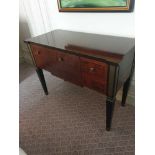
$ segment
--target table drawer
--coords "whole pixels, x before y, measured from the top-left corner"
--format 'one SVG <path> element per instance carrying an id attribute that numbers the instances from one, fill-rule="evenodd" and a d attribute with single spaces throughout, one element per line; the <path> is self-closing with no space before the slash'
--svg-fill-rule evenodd
<path id="1" fill-rule="evenodd" d="M 39 45 L 31 44 L 31 47 L 35 62 L 37 67 L 43 69 L 50 71 L 54 70 L 54 66 L 56 65 L 57 57 L 57 51 L 54 49 L 52 49 L 45 47 Z"/>
<path id="2" fill-rule="evenodd" d="M 57 54 L 57 61 L 58 61 L 60 65 L 64 65 L 61 67 L 63 68 L 67 67 L 68 69 L 73 68 L 74 69 L 78 69 L 79 71 L 80 65 L 80 61 L 78 56 L 71 54 L 65 53 L 58 51 Z"/>
<path id="3" fill-rule="evenodd" d="M 83 73 L 83 78 L 84 86 L 89 87 L 87 88 L 93 89 L 100 92 L 104 94 L 106 93 L 106 88 L 107 88 L 106 84 L 107 84 L 104 80 L 98 77 L 94 77 L 94 75 L 90 75 Z"/>
<path id="4" fill-rule="evenodd" d="M 81 66 L 81 68 L 82 72 L 86 73 L 90 75 L 100 76 L 101 77 L 105 80 L 107 79 L 107 68 L 108 68 L 107 64 L 106 64 L 102 62 L 100 62 L 93 60 L 85 58 L 80 58 Z"/>
<path id="5" fill-rule="evenodd" d="M 104 94 L 106 93 L 107 83 L 107 77 L 108 65 L 104 63 L 89 59 L 85 58 L 80 58 L 81 68 L 81 72 L 83 81 L 83 85 L 87 87 L 98 91 L 103 93 Z"/>
<path id="6" fill-rule="evenodd" d="M 59 76 L 60 77 L 64 76 L 63 77 L 64 80 L 69 81 L 76 84 L 81 85 L 82 83 L 80 68 L 80 61 L 78 56 L 66 53 L 61 52 L 57 52 L 57 60 L 58 62 L 56 67 L 56 71 L 55 75 Z"/>

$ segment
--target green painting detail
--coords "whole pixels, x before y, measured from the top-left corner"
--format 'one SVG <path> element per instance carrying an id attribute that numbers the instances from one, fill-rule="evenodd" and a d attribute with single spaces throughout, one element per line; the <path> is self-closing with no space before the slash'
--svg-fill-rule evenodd
<path id="1" fill-rule="evenodd" d="M 100 8 L 105 7 L 123 7 L 127 6 L 127 0 L 61 0 L 61 7 L 64 8 L 97 8 L 95 7 L 99 8 L 100 6 Z"/>

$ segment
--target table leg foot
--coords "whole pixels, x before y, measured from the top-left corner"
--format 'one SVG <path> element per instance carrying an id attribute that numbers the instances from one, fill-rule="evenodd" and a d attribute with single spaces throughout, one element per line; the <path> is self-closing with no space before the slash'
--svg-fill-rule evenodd
<path id="1" fill-rule="evenodd" d="M 115 99 L 110 99 L 112 98 L 107 97 L 106 104 L 106 130 L 109 131 L 110 131 L 111 127 L 113 112 L 115 103 Z"/>

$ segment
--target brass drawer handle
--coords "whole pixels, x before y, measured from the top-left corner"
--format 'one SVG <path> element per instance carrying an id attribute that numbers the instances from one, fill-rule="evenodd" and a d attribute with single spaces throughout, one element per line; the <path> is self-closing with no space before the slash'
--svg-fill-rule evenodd
<path id="1" fill-rule="evenodd" d="M 40 51 L 36 51 L 35 53 L 36 55 L 40 55 Z"/>
<path id="2" fill-rule="evenodd" d="M 88 69 L 90 70 L 88 71 L 92 72 L 96 69 L 92 67 Z"/>
<path id="3" fill-rule="evenodd" d="M 65 60 L 61 57 L 59 57 L 58 60 L 60 62 L 64 61 Z"/>

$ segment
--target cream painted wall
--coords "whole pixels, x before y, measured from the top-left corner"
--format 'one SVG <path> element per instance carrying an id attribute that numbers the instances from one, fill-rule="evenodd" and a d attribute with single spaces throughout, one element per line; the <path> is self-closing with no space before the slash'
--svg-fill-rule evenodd
<path id="1" fill-rule="evenodd" d="M 88 13 L 59 13 L 58 11 L 57 4 L 56 0 L 53 1 L 51 5 L 51 0 L 47 0 L 47 4 L 48 8 L 47 10 L 51 21 L 52 21 L 52 25 L 54 29 L 56 28 L 73 30 L 85 32 L 90 32 L 94 33 L 105 34 L 121 36 L 134 37 L 134 13 Z"/>
<path id="2" fill-rule="evenodd" d="M 49 31 L 55 29 L 63 29 L 94 33 L 105 34 L 120 36 L 134 37 L 134 12 L 132 13 L 103 13 L 105 12 L 97 13 L 67 13 L 59 12 L 58 9 L 57 4 L 57 0 L 20 0 L 20 21 L 25 22 L 28 26 L 28 28 L 21 27 L 25 32 L 28 30 L 32 37 Z M 24 32 L 24 37 L 28 35 Z"/>

